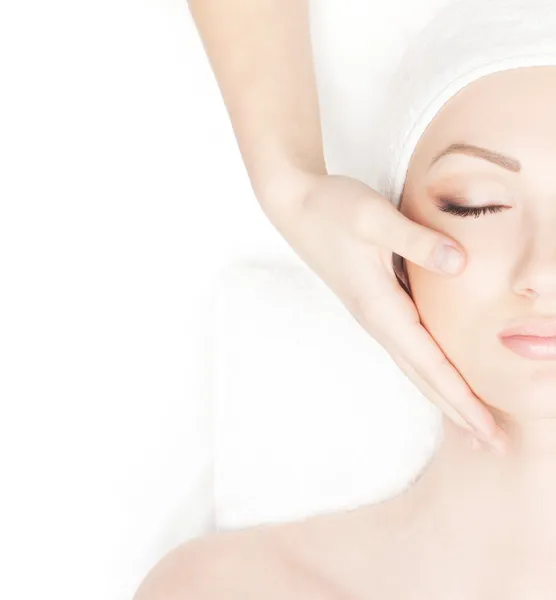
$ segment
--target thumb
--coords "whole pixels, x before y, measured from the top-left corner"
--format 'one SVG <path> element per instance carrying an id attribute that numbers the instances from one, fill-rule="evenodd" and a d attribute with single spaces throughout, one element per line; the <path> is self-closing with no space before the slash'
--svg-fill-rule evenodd
<path id="1" fill-rule="evenodd" d="M 413 221 L 402 214 L 391 202 L 370 203 L 367 206 L 369 210 L 366 219 L 359 219 L 359 231 L 363 231 L 364 238 L 370 242 L 387 249 L 422 267 L 442 274 L 455 275 L 460 273 L 465 267 L 465 253 L 462 247 L 452 239 L 429 228 Z"/>

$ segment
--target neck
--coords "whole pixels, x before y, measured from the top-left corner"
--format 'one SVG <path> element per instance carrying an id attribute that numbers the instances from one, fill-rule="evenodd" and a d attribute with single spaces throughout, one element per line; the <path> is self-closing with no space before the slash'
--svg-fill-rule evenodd
<path id="1" fill-rule="evenodd" d="M 537 544 L 541 541 L 553 540 L 556 549 L 556 419 L 506 420 L 499 424 L 510 437 L 509 453 L 501 458 L 485 446 L 483 450 L 473 450 L 468 447 L 461 429 L 444 417 L 444 435 L 439 448 L 425 472 L 403 496 L 404 503 L 427 523 L 452 534 L 469 535 L 486 538 L 503 535 L 515 542 L 516 538 L 525 543 Z"/>

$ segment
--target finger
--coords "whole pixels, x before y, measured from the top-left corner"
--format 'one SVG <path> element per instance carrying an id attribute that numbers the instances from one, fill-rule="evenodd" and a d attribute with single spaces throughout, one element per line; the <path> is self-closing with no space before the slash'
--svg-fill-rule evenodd
<path id="1" fill-rule="evenodd" d="M 367 241 L 389 250 L 424 268 L 443 274 L 459 274 L 465 268 L 465 253 L 463 248 L 454 240 L 415 222 L 405 216 L 389 201 L 383 197 L 376 198 L 371 197 L 370 201 L 363 201 L 359 204 L 360 209 L 355 212 L 355 218 L 354 227 L 357 234 Z M 461 254 L 459 264 L 455 259 Z"/>
<path id="2" fill-rule="evenodd" d="M 479 450 L 483 448 L 483 444 L 472 434 L 467 434 L 468 436 L 468 443 L 471 449 L 474 450 Z"/>
<path id="3" fill-rule="evenodd" d="M 425 385 L 433 391 L 431 400 L 445 401 L 469 424 L 474 428 L 487 440 L 492 439 L 499 429 L 494 418 L 486 406 L 473 393 L 463 378 L 447 358 L 421 323 L 404 325 L 403 331 L 391 331 L 390 336 L 396 343 L 396 347 L 390 355 L 403 356 L 407 370 L 413 374 L 415 384 L 422 387 Z M 450 419 L 452 413 L 446 412 Z"/>
<path id="4" fill-rule="evenodd" d="M 468 432 L 473 433 L 473 427 L 458 410 L 443 398 L 424 378 L 420 376 L 415 368 L 399 354 L 389 352 L 392 359 L 404 373 L 427 399 L 434 404 L 454 423 Z"/>
<path id="5" fill-rule="evenodd" d="M 484 446 L 477 438 L 474 431 L 473 425 L 468 423 L 460 413 L 431 387 L 422 377 L 420 377 L 412 366 L 400 356 L 396 355 L 391 355 L 393 360 L 408 377 L 426 398 L 434 404 L 453 422 L 460 427 L 465 436 L 467 445 L 473 450 L 481 450 Z"/>

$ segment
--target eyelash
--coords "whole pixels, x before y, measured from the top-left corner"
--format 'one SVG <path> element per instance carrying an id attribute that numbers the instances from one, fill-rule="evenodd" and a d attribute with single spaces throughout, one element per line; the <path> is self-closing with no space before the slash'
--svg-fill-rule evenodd
<path id="1" fill-rule="evenodd" d="M 441 211 L 463 217 L 473 216 L 477 218 L 482 215 L 487 213 L 487 212 L 491 214 L 500 212 L 507 207 L 495 205 L 490 205 L 482 207 L 466 207 L 454 204 L 450 202 L 450 199 L 440 198 L 442 205 L 439 207 Z"/>

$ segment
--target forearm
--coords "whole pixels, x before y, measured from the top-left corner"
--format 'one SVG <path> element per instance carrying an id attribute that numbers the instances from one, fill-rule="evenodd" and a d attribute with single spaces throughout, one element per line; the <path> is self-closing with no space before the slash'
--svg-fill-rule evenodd
<path id="1" fill-rule="evenodd" d="M 301 0 L 189 0 L 188 4 L 219 86 L 251 184 L 259 202 L 267 202 L 291 192 L 289 180 L 294 180 L 299 173 L 326 173 L 322 142 L 322 133 L 310 35 L 308 1 Z"/>

